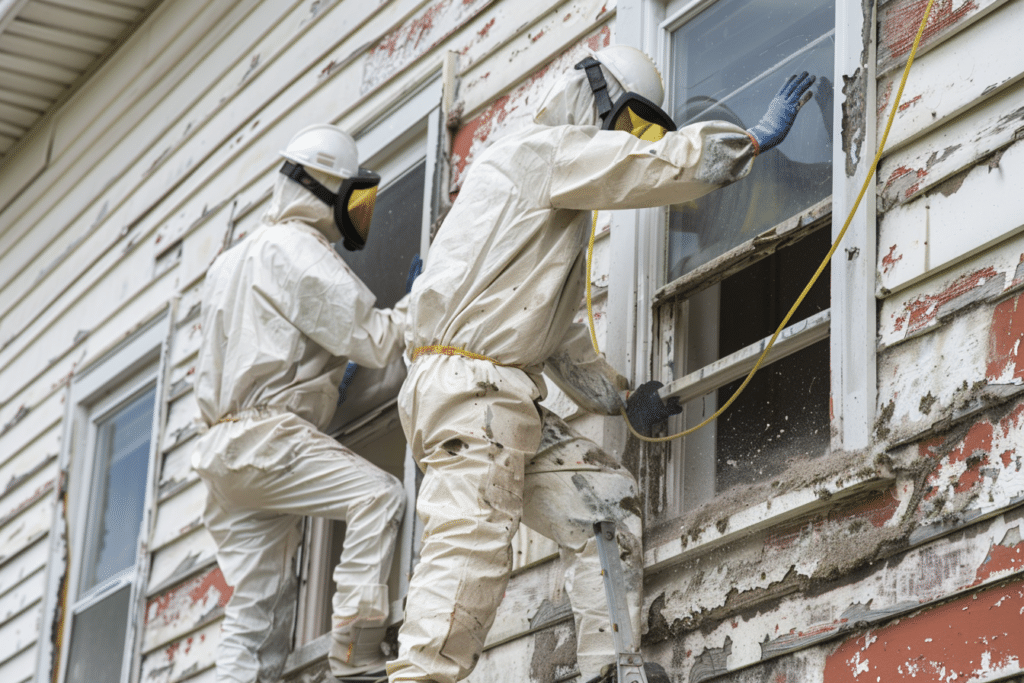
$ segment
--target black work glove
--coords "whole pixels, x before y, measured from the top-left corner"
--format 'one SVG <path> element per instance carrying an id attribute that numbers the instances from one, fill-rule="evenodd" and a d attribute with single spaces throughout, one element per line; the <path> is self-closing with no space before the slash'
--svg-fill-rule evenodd
<path id="1" fill-rule="evenodd" d="M 658 390 L 664 386 L 661 382 L 651 380 L 641 385 L 629 395 L 626 405 L 627 416 L 636 431 L 646 436 L 651 434 L 654 427 L 663 423 L 671 416 L 682 412 L 682 407 L 676 397 L 672 397 L 666 402 L 658 395 Z"/>

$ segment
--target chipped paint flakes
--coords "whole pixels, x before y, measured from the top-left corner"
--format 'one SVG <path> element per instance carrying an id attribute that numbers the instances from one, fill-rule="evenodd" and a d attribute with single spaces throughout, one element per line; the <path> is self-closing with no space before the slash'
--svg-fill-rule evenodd
<path id="1" fill-rule="evenodd" d="M 1021 342 L 1024 337 L 1024 293 L 998 304 L 995 308 L 990 333 L 988 359 L 986 375 L 991 383 L 1024 383 L 1024 356 L 1021 352 Z"/>
<path id="2" fill-rule="evenodd" d="M 477 13 L 489 5 L 494 0 L 441 0 L 428 5 L 402 25 L 387 35 L 378 43 L 368 50 L 364 64 L 360 93 L 364 95 L 388 80 L 407 66 L 420 58 L 450 35 Z"/>
<path id="3" fill-rule="evenodd" d="M 228 586 L 219 568 L 214 568 L 151 599 L 146 607 L 144 640 L 147 648 L 181 634 L 189 632 L 218 613 L 225 607 L 233 592 L 232 588 Z M 186 641 L 179 641 L 167 647 L 170 656 L 177 647 L 189 648 L 191 644 Z"/>
<path id="4" fill-rule="evenodd" d="M 1020 615 L 1024 609 L 1024 583 L 1018 581 L 1008 585 L 991 588 L 892 622 L 883 628 L 845 642 L 826 659 L 824 679 L 832 683 L 851 681 L 897 681 L 912 680 L 918 683 L 987 679 L 1019 671 L 1021 654 L 1024 650 L 1024 630 L 1019 626 Z"/>
<path id="5" fill-rule="evenodd" d="M 901 312 L 891 314 L 895 329 L 902 332 L 906 323 L 906 333 L 911 334 L 922 329 L 935 321 L 937 317 L 952 312 L 975 300 L 966 296 L 988 284 L 992 287 L 996 285 L 1002 291 L 1004 275 L 991 266 L 987 266 L 958 278 L 942 290 L 934 294 L 922 294 L 904 303 Z M 887 273 L 902 259 L 902 255 L 894 256 L 898 245 L 891 245 L 889 253 L 882 257 L 882 270 Z M 984 289 L 985 294 L 989 293 L 988 289 Z"/>
<path id="6" fill-rule="evenodd" d="M 896 60 L 909 54 L 914 42 L 928 0 L 913 0 L 909 2 L 895 2 L 880 11 L 879 25 L 880 29 L 879 54 L 879 62 Z M 935 37 L 946 32 L 976 12 L 980 8 L 975 0 L 938 0 L 934 5 L 925 27 L 922 39 L 922 45 L 931 43 Z"/>
<path id="7" fill-rule="evenodd" d="M 532 74 L 513 91 L 498 98 L 481 113 L 466 123 L 454 136 L 452 156 L 452 192 L 457 192 L 473 159 L 494 141 L 499 138 L 522 129 L 532 121 L 536 105 L 555 79 L 579 60 L 583 56 L 585 48 L 597 50 L 610 44 L 612 30 L 606 24 L 598 31 L 581 42 L 567 49 L 546 65 Z M 543 33 L 537 33 L 532 39 L 540 38 Z"/>

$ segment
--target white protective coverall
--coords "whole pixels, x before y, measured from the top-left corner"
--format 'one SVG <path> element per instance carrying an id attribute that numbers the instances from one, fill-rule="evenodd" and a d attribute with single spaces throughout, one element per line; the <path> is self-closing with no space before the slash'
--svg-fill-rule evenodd
<path id="1" fill-rule="evenodd" d="M 541 103 L 536 125 L 495 143 L 475 160 L 459 195 L 431 247 L 428 266 L 411 290 L 407 338 L 410 357 L 421 347 L 454 348 L 495 359 L 501 365 L 445 351 L 424 354 L 414 360 L 398 401 L 405 434 L 425 475 L 416 505 L 425 527 L 420 559 L 411 581 L 397 660 L 388 663 L 389 680 L 449 683 L 465 678 L 476 664 L 509 577 L 511 562 L 510 542 L 521 520 L 576 553 L 584 542 L 583 525 L 567 533 L 565 522 L 585 506 L 589 477 L 577 460 L 553 457 L 544 417 L 533 404 L 546 394 L 541 365 L 563 345 L 584 293 L 585 253 L 592 209 L 638 209 L 693 200 L 748 173 L 755 153 L 745 130 L 725 122 L 706 122 L 687 127 L 656 142 L 644 142 L 626 132 L 599 131 L 593 95 L 582 69 L 564 74 Z M 588 598 L 582 603 L 582 586 L 569 591 L 574 608 L 600 609 L 604 618 L 583 619 L 577 611 L 578 665 L 584 681 L 613 661 L 603 589 L 595 563 L 595 574 L 585 577 Z M 631 597 L 634 632 L 639 633 L 639 575 L 627 566 L 637 589 Z M 621 86 L 606 72 L 612 102 L 623 92 Z M 533 483 L 541 471 L 550 485 Z"/>
<path id="2" fill-rule="evenodd" d="M 333 640 L 328 659 L 335 676 L 384 665 L 379 647 L 390 608 L 387 586 L 395 540 L 405 503 L 401 482 L 322 433 L 337 407 L 338 389 L 349 359 L 363 366 L 381 368 L 403 351 L 404 300 L 393 310 L 374 309 L 375 298 L 330 245 L 340 237 L 329 208 L 299 184 L 280 175 L 264 223 L 246 239 L 217 258 L 207 273 L 202 300 L 203 336 L 194 388 L 205 428 L 191 462 L 209 489 L 204 520 L 216 543 L 218 564 L 234 591 L 227 606 L 217 656 L 218 683 L 277 683 L 289 650 L 297 587 L 293 562 L 304 514 L 346 521 L 345 546 L 333 576 L 338 590 L 333 599 Z"/>

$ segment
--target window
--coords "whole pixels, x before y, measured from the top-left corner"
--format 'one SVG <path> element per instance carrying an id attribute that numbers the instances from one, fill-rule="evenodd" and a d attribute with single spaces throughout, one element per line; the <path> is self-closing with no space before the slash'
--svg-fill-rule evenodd
<path id="1" fill-rule="evenodd" d="M 152 498 L 152 465 L 158 425 L 158 361 L 167 326 L 159 320 L 77 376 L 71 391 L 73 411 L 72 428 L 74 435 L 64 456 L 69 475 L 68 526 L 69 551 L 67 607 L 64 624 L 64 683 L 116 682 L 129 680 L 135 653 L 136 627 L 141 615 L 141 582 L 145 573 L 146 553 L 140 551 L 148 533 L 149 508 Z"/>
<path id="2" fill-rule="evenodd" d="M 771 0 L 722 0 L 714 3 L 691 3 L 663 23 L 668 57 L 669 107 L 680 126 L 706 120 L 727 120 L 747 129 L 756 123 L 786 77 L 805 70 L 817 76 L 813 100 L 805 106 L 784 144 L 759 156 L 747 178 L 688 204 L 672 207 L 668 214 L 662 286 L 654 297 L 656 369 L 685 410 L 667 426 L 672 433 L 701 423 L 732 395 L 830 247 L 830 197 L 832 190 L 832 90 L 835 11 L 834 0 L 779 3 Z M 665 449 L 663 497 L 651 512 L 666 519 L 694 508 L 733 487 L 764 481 L 784 472 L 794 461 L 822 456 L 829 451 L 830 277 L 826 270 L 782 334 L 765 364 L 738 400 L 715 422 Z"/>

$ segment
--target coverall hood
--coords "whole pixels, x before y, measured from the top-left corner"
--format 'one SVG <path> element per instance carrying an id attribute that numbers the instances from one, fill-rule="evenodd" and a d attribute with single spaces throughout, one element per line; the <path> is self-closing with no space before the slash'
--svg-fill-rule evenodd
<path id="1" fill-rule="evenodd" d="M 271 204 L 264 217 L 264 222 L 271 225 L 291 220 L 300 221 L 317 229 L 332 244 L 340 240 L 342 236 L 334 220 L 333 207 L 329 206 L 300 184 L 281 174 L 277 174 Z M 337 192 L 343 181 L 341 178 L 324 173 L 316 169 L 306 168 L 307 172 L 332 192 Z"/>
<path id="2" fill-rule="evenodd" d="M 533 122 L 543 125 L 554 126 L 562 125 L 601 126 L 597 111 L 594 96 L 585 72 L 583 70 L 569 69 L 557 79 L 541 102 Z M 625 91 L 609 69 L 603 69 L 611 101 L 617 100 Z M 588 56 L 595 56 L 594 51 L 588 51 Z"/>

